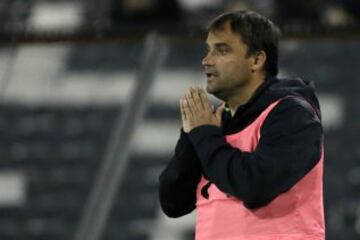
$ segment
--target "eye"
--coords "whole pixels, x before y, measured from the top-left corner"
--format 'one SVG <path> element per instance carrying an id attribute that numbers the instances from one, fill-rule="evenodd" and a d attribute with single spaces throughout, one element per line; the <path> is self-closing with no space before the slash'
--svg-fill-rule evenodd
<path id="1" fill-rule="evenodd" d="M 220 54 L 225 55 L 227 54 L 227 50 L 225 49 L 221 49 L 219 50 Z"/>
<path id="2" fill-rule="evenodd" d="M 225 47 L 220 47 L 218 50 L 221 55 L 225 55 L 229 53 L 229 49 L 228 48 L 224 46 Z"/>

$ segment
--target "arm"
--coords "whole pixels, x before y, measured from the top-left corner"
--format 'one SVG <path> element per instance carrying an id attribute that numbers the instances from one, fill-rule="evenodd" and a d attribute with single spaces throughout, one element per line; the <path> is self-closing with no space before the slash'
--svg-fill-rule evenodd
<path id="1" fill-rule="evenodd" d="M 170 217 L 179 217 L 187 214 L 191 212 L 195 209 L 196 197 L 196 188 L 202 174 L 201 166 L 200 162 L 186 133 L 181 131 L 180 139 L 178 141 L 175 149 L 175 153 L 171 160 L 159 177 L 159 193 L 160 203 L 164 213 Z"/>
<path id="2" fill-rule="evenodd" d="M 287 191 L 293 186 L 313 168 L 319 160 L 321 152 L 322 129 L 320 121 L 309 105 L 302 100 L 290 98 L 282 101 L 270 112 L 261 129 L 261 138 L 255 152 L 244 152 L 229 145 L 218 127 L 209 125 L 200 126 L 192 130 L 189 135 L 193 145 L 200 159 L 204 172 L 213 183 L 221 190 L 244 201 L 244 205 L 250 209 L 260 207 L 267 204 L 280 194 Z"/>

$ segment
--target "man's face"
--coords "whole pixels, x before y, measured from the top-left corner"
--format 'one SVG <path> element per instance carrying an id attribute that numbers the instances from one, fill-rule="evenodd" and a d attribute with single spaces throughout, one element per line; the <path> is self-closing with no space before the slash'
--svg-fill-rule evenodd
<path id="1" fill-rule="evenodd" d="M 207 38 L 206 43 L 208 50 L 207 54 L 202 62 L 207 78 L 207 84 L 206 91 L 225 101 L 236 93 L 238 89 L 243 87 L 250 81 L 251 73 L 251 57 L 247 57 L 247 46 L 242 41 L 239 35 L 232 32 L 229 23 L 226 23 L 223 29 L 209 32 Z"/>

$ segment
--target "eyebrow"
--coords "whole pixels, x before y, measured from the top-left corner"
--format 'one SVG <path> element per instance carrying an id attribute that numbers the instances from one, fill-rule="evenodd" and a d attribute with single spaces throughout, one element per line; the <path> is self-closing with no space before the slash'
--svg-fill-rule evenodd
<path id="1" fill-rule="evenodd" d="M 217 43 L 216 42 L 215 47 L 221 48 L 219 47 L 228 47 L 231 48 L 229 47 L 231 46 L 226 43 Z"/>
<path id="2" fill-rule="evenodd" d="M 215 49 L 216 48 L 226 47 L 232 49 L 230 45 L 226 43 L 222 42 L 217 43 L 213 44 L 215 45 Z M 210 48 L 209 44 L 206 43 L 206 47 L 209 48 Z"/>

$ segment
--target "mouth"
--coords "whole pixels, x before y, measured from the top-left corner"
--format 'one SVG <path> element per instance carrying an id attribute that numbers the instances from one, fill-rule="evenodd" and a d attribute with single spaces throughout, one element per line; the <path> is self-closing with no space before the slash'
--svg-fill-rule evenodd
<path id="1" fill-rule="evenodd" d="M 213 73 L 206 73 L 206 75 L 207 79 L 211 79 L 216 77 L 217 75 Z"/>

